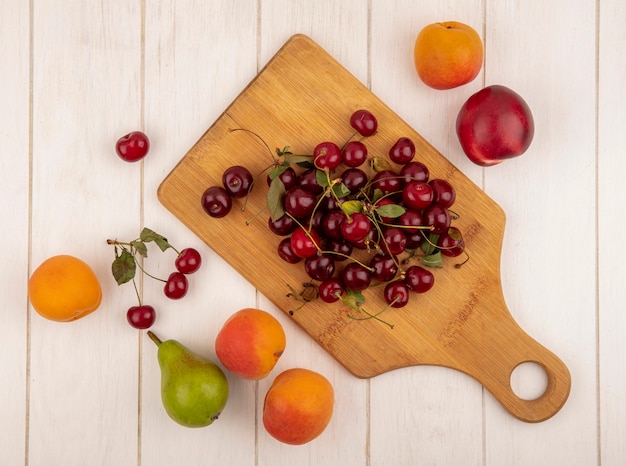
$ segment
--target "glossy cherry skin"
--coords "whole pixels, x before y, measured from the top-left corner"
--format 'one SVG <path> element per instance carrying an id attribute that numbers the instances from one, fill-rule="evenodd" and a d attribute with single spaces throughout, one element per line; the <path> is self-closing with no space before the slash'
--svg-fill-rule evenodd
<path id="1" fill-rule="evenodd" d="M 445 233 L 450 226 L 451 218 L 448 210 L 444 207 L 438 204 L 433 204 L 424 210 L 424 224 L 432 227 L 432 233 L 439 234 Z"/>
<path id="2" fill-rule="evenodd" d="M 356 168 L 362 165 L 366 161 L 368 154 L 367 146 L 360 141 L 349 141 L 344 147 L 342 151 L 342 160 L 344 165 L 351 168 Z"/>
<path id="3" fill-rule="evenodd" d="M 291 235 L 290 245 L 295 255 L 301 258 L 305 259 L 312 256 L 317 253 L 320 242 L 320 238 L 318 234 L 315 230 L 305 231 L 302 227 L 298 227 Z"/>
<path id="4" fill-rule="evenodd" d="M 331 278 L 335 270 L 335 264 L 333 258 L 328 254 L 323 254 L 319 255 L 315 254 L 305 259 L 305 270 L 310 277 L 315 280 L 322 281 Z"/>
<path id="5" fill-rule="evenodd" d="M 282 171 L 278 176 L 278 177 L 283 184 L 285 191 L 295 186 L 297 181 L 297 175 L 295 171 L 292 167 L 288 167 Z M 269 174 L 266 179 L 268 186 L 272 183 L 272 179 Z"/>
<path id="6" fill-rule="evenodd" d="M 357 212 L 352 214 L 342 222 L 340 226 L 343 238 L 351 242 L 357 242 L 367 236 L 371 229 L 371 223 L 369 218 L 364 214 L 360 212 Z"/>
<path id="7" fill-rule="evenodd" d="M 379 172 L 373 177 L 372 181 L 372 185 L 375 189 L 379 189 L 385 194 L 389 194 L 402 191 L 404 184 L 404 179 L 398 174 L 391 170 L 384 170 Z"/>
<path id="8" fill-rule="evenodd" d="M 341 278 L 346 288 L 355 291 L 361 291 L 367 289 L 371 281 L 371 272 L 360 264 L 355 262 L 351 262 L 345 266 L 341 273 Z"/>
<path id="9" fill-rule="evenodd" d="M 361 109 L 353 113 L 350 118 L 350 125 L 363 136 L 366 137 L 372 136 L 377 131 L 378 123 L 376 118 L 371 112 L 367 110 Z"/>
<path id="10" fill-rule="evenodd" d="M 219 186 L 213 186 L 206 189 L 203 194 L 201 199 L 201 203 L 204 210 L 210 217 L 219 218 L 226 216 L 230 211 L 232 207 L 232 199 L 223 187 Z"/>
<path id="11" fill-rule="evenodd" d="M 438 240 L 437 245 L 443 255 L 454 257 L 458 256 L 463 253 L 465 246 L 463 238 L 461 232 L 455 227 L 450 227 L 447 232 L 441 234 Z"/>
<path id="12" fill-rule="evenodd" d="M 319 296 L 321 300 L 327 303 L 332 303 L 338 301 L 345 292 L 345 288 L 343 284 L 340 279 L 336 278 L 330 278 L 321 282 L 318 288 Z"/>
<path id="13" fill-rule="evenodd" d="M 420 266 L 410 266 L 405 272 L 404 282 L 411 291 L 418 293 L 424 293 L 430 290 L 434 284 L 434 275 L 428 270 Z"/>
<path id="14" fill-rule="evenodd" d="M 434 196 L 432 187 L 428 183 L 413 181 L 407 184 L 406 184 L 402 192 L 402 197 L 403 201 L 410 209 L 421 210 L 426 208 L 432 204 Z"/>
<path id="15" fill-rule="evenodd" d="M 373 269 L 372 274 L 373 278 L 381 282 L 387 282 L 393 279 L 397 275 L 398 267 L 395 260 L 390 255 L 384 254 L 375 254 L 368 265 Z"/>
<path id="16" fill-rule="evenodd" d="M 534 121 L 530 108 L 520 95 L 505 86 L 496 85 L 486 87 L 469 97 L 459 111 L 456 122 L 456 132 L 462 148 L 469 159 L 478 165 L 489 166 L 500 163 L 504 160 L 522 155 L 529 147 L 534 137 Z"/>
<path id="17" fill-rule="evenodd" d="M 128 309 L 127 314 L 127 321 L 132 327 L 140 330 L 150 328 L 154 323 L 156 319 L 156 314 L 155 310 L 152 306 L 146 305 L 142 305 L 138 306 L 133 306 Z"/>
<path id="18" fill-rule="evenodd" d="M 431 179 L 428 183 L 433 190 L 433 202 L 441 205 L 447 208 L 451 207 L 454 203 L 456 198 L 456 192 L 453 186 L 447 180 L 439 179 Z"/>
<path id="19" fill-rule="evenodd" d="M 313 155 L 315 166 L 320 169 L 327 169 L 331 171 L 335 170 L 342 162 L 342 158 L 341 149 L 334 143 L 326 141 L 319 144 L 314 148 Z"/>
<path id="20" fill-rule="evenodd" d="M 409 289 L 405 282 L 401 280 L 397 280 L 387 284 L 384 289 L 383 295 L 385 300 L 387 304 L 394 308 L 398 308 L 403 307 L 408 303 L 409 299 Z"/>
<path id="21" fill-rule="evenodd" d="M 390 160 L 398 164 L 405 165 L 410 162 L 411 162 L 415 155 L 416 150 L 413 142 L 410 138 L 406 137 L 400 137 L 389 150 L 389 156 Z"/>
<path id="22" fill-rule="evenodd" d="M 367 175 L 364 171 L 359 168 L 347 168 L 341 175 L 341 179 L 344 185 L 347 187 L 351 194 L 355 194 L 364 187 L 365 187 L 368 181 Z"/>
<path id="23" fill-rule="evenodd" d="M 175 266 L 178 271 L 184 274 L 190 274 L 196 272 L 200 268 L 202 261 L 200 253 L 196 249 L 192 248 L 184 248 L 176 258 L 175 262 Z"/>
<path id="24" fill-rule="evenodd" d="M 291 247 L 291 238 L 289 237 L 281 240 L 277 248 L 277 252 L 280 258 L 286 262 L 290 264 L 295 264 L 301 262 L 302 258 L 296 255 Z"/>
<path id="25" fill-rule="evenodd" d="M 120 158 L 128 162 L 135 162 L 140 160 L 146 156 L 150 147 L 150 143 L 148 137 L 142 131 L 134 131 L 125 135 L 118 139 L 115 146 L 116 148 L 116 152 Z"/>
<path id="26" fill-rule="evenodd" d="M 292 216 L 298 218 L 307 218 L 312 214 L 317 202 L 316 196 L 311 192 L 300 187 L 294 187 L 286 192 L 283 198 L 283 209 Z"/>
<path id="27" fill-rule="evenodd" d="M 253 181 L 253 177 L 249 170 L 242 166 L 232 166 L 225 170 L 222 176 L 222 181 L 224 188 L 232 198 L 243 198 L 248 194 L 252 187 Z"/>
<path id="28" fill-rule="evenodd" d="M 412 161 L 402 167 L 400 171 L 400 174 L 405 182 L 406 183 L 413 181 L 427 182 L 430 175 L 429 170 L 426 165 L 420 162 L 416 161 Z"/>
<path id="29" fill-rule="evenodd" d="M 164 293 L 168 298 L 173 299 L 179 299 L 183 298 L 186 294 L 188 289 L 188 281 L 186 277 L 183 273 L 179 272 L 172 272 L 169 276 L 164 287 Z"/>
<path id="30" fill-rule="evenodd" d="M 273 221 L 271 217 L 268 218 L 268 226 L 270 230 L 275 234 L 279 236 L 286 236 L 291 234 L 295 229 L 297 225 L 293 218 L 286 214 L 277 219 Z"/>
<path id="31" fill-rule="evenodd" d="M 383 244 L 381 245 L 383 250 L 384 251 L 392 255 L 398 255 L 405 251 L 407 242 L 405 234 L 401 228 L 392 226 L 384 228 L 383 233 Z"/>

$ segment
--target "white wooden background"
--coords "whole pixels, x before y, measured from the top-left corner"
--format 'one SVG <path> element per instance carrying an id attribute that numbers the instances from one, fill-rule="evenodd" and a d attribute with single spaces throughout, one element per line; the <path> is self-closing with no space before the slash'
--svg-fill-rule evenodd
<path id="1" fill-rule="evenodd" d="M 222 0 L 0 0 L 0 205 L 2 252 L 0 263 L 0 461 L 2 465 L 380 465 L 622 465 L 626 459 L 626 324 L 623 241 L 626 158 L 626 3 L 622 0 Z M 230 268 L 158 203 L 155 189 L 168 172 L 287 39 L 294 33 L 306 33 L 332 54 L 503 207 L 508 216 L 502 259 L 502 281 L 508 306 L 523 329 L 562 358 L 573 374 L 570 400 L 556 416 L 540 424 L 527 424 L 510 417 L 478 383 L 463 374 L 436 367 L 406 368 L 365 381 L 354 378 Z M 208 429 L 188 430 L 170 422 L 160 405 L 155 346 L 125 323 L 125 309 L 136 301 L 131 286 L 118 287 L 108 272 L 113 253 L 105 243 L 106 237 L 133 238 L 144 224 L 164 234 L 178 247 L 194 246 L 206 259 L 183 302 L 171 302 L 162 296 L 160 284 L 146 279 L 143 295 L 161 311 L 155 329 L 163 338 L 175 338 L 211 356 L 215 334 L 227 316 L 246 305 L 272 310 L 285 326 L 289 346 L 274 373 L 293 366 L 315 369 L 331 379 L 336 391 L 336 409 L 331 424 L 320 438 L 300 448 L 279 444 L 266 434 L 260 421 L 263 397 L 272 377 L 256 383 L 230 377 L 232 394 L 222 418 Z M 536 124 L 536 138 L 525 156 L 485 170 L 470 163 L 462 153 L 454 132 L 454 118 L 463 101 L 484 85 L 505 84 L 522 94 L 532 108 Z M 413 40 L 423 25 L 442 20 L 458 20 L 474 26 L 484 38 L 486 57 L 483 72 L 471 84 L 446 92 L 430 90 L 417 80 L 412 61 Z M 42 320 L 29 306 L 26 291 L 29 274 L 45 257 L 66 252 L 88 260 L 102 281 L 104 298 L 99 312 L 69 325 Z M 151 137 L 152 151 L 142 164 L 124 164 L 113 152 L 117 137 L 140 127 Z M 541 390 L 542 374 L 531 370 L 513 380 L 520 392 Z M 170 271 L 172 256 L 156 256 L 151 265 L 160 276 Z"/>

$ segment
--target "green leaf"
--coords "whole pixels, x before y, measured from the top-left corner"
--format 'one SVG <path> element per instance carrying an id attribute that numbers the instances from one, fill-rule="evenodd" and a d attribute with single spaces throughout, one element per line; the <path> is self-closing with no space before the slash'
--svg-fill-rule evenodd
<path id="1" fill-rule="evenodd" d="M 276 220 L 285 215 L 283 207 L 283 196 L 285 192 L 285 187 L 283 182 L 277 177 L 272 180 L 269 187 L 266 198 L 268 207 L 270 214 L 271 220 Z"/>
<path id="2" fill-rule="evenodd" d="M 441 251 L 438 251 L 432 254 L 423 256 L 421 259 L 422 264 L 428 267 L 443 267 L 443 264 Z"/>
<path id="3" fill-rule="evenodd" d="M 435 234 L 431 234 L 427 236 L 426 235 L 426 240 L 422 243 L 421 248 L 422 246 L 422 250 L 426 256 L 433 254 L 437 249 L 436 245 L 438 241 L 439 237 L 439 235 Z"/>
<path id="4" fill-rule="evenodd" d="M 346 185 L 342 183 L 338 183 L 334 185 L 333 184 L 332 190 L 335 196 L 339 197 L 337 198 L 342 198 L 348 196 L 350 193 L 350 191 Z"/>
<path id="5" fill-rule="evenodd" d="M 371 158 L 370 164 L 372 169 L 376 172 L 380 172 L 386 170 L 392 170 L 393 168 L 388 160 L 379 156 L 375 156 Z"/>
<path id="6" fill-rule="evenodd" d="M 279 176 L 290 167 L 289 163 L 284 162 L 276 168 L 270 171 L 268 175 L 271 180 Z"/>
<path id="7" fill-rule="evenodd" d="M 131 242 L 131 245 L 142 257 L 147 258 L 148 256 L 147 252 L 147 248 L 144 242 L 140 240 L 136 240 Z"/>
<path id="8" fill-rule="evenodd" d="M 133 255 L 128 250 L 124 248 L 118 256 L 117 253 L 112 265 L 112 273 L 118 285 L 126 283 L 134 278 L 136 271 L 136 263 Z"/>
<path id="9" fill-rule="evenodd" d="M 399 205 L 395 204 L 386 204 L 388 205 L 383 205 L 376 208 L 375 212 L 382 217 L 393 218 L 397 218 L 406 212 L 406 209 Z"/>
<path id="10" fill-rule="evenodd" d="M 316 183 L 322 187 L 327 187 L 329 184 L 329 178 L 326 173 L 322 170 L 318 169 L 316 171 Z"/>
<path id="11" fill-rule="evenodd" d="M 372 199 L 372 202 L 375 203 L 379 200 L 384 196 L 384 192 L 380 189 L 375 187 Z"/>
<path id="12" fill-rule="evenodd" d="M 282 150 L 278 148 L 276 148 L 276 152 L 278 156 L 282 156 L 291 155 L 292 153 L 289 146 L 285 146 Z"/>
<path id="13" fill-rule="evenodd" d="M 353 214 L 351 213 L 361 212 L 362 210 L 362 206 L 359 200 L 350 200 L 348 201 L 342 202 L 340 207 L 343 212 L 348 215 Z"/>
<path id="14" fill-rule="evenodd" d="M 354 291 L 347 289 L 345 294 L 342 298 L 342 303 L 347 306 L 353 309 L 358 310 L 362 306 L 365 301 L 365 299 L 361 291 Z"/>
<path id="15" fill-rule="evenodd" d="M 144 242 L 155 242 L 161 250 L 161 251 L 165 251 L 172 246 L 170 245 L 165 237 L 159 234 L 148 228 L 144 228 L 140 234 L 140 239 Z"/>

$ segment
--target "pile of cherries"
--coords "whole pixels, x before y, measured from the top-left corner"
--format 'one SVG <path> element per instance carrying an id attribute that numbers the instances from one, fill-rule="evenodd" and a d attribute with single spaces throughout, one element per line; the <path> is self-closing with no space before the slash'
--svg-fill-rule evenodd
<path id="1" fill-rule="evenodd" d="M 165 237 L 148 228 L 144 228 L 141 232 L 139 238 L 126 242 L 108 239 L 107 244 L 113 245 L 115 249 L 115 258 L 112 264 L 112 273 L 119 286 L 131 280 L 135 288 L 139 304 L 128 309 L 127 314 L 127 322 L 136 329 L 146 329 L 151 327 L 156 319 L 156 312 L 153 306 L 142 303 L 135 281 L 137 267 L 143 273 L 151 278 L 164 282 L 163 293 L 170 299 L 177 300 L 183 298 L 187 293 L 189 286 L 187 275 L 194 273 L 200 268 L 202 261 L 200 253 L 195 248 L 188 248 L 178 251 L 169 243 Z M 171 249 L 177 253 L 174 262 L 174 266 L 176 270 L 170 273 L 167 279 L 157 278 L 146 271 L 139 263 L 137 255 L 147 259 L 147 246 L 149 242 L 154 242 L 162 252 Z"/>
<path id="2" fill-rule="evenodd" d="M 450 224 L 457 217 L 450 209 L 455 202 L 456 191 L 445 179 L 431 178 L 428 167 L 415 159 L 416 151 L 414 142 L 409 137 L 401 137 L 389 148 L 388 159 L 369 155 L 364 141 L 378 132 L 378 121 L 369 110 L 358 110 L 349 118 L 354 133 L 342 147 L 328 140 L 318 144 L 310 155 L 295 155 L 286 148 L 276 152 L 281 159 L 267 177 L 268 184 L 267 203 L 270 213 L 268 224 L 269 230 L 281 238 L 276 251 L 286 263 L 295 264 L 303 262 L 306 273 L 317 286 L 318 296 L 323 302 L 332 303 L 341 299 L 346 303 L 363 302 L 361 292 L 371 287 L 382 287 L 384 299 L 389 307 L 401 308 L 408 303 L 410 292 L 423 293 L 434 287 L 434 276 L 429 267 L 443 267 L 442 255 L 454 257 L 464 253 L 464 243 L 460 230 Z M 243 166 L 232 166 L 224 172 L 221 186 L 210 186 L 202 195 L 202 206 L 208 215 L 219 218 L 230 213 L 234 198 L 246 197 L 253 186 L 253 175 Z M 412 258 L 419 259 L 419 264 L 411 263 Z"/>

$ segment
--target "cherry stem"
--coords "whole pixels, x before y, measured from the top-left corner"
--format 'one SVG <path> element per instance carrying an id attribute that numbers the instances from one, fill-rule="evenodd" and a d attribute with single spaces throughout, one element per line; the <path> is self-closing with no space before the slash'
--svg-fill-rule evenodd
<path id="1" fill-rule="evenodd" d="M 140 294 L 136 284 L 135 278 L 133 278 L 132 281 L 138 301 L 140 307 L 142 304 L 142 302 Z"/>
<path id="2" fill-rule="evenodd" d="M 268 151 L 270 155 L 270 156 L 275 163 L 277 162 L 272 151 L 269 146 L 262 137 L 253 131 L 243 128 L 237 128 L 233 129 L 229 129 L 228 132 L 232 132 L 243 131 L 253 135 L 254 136 L 261 141 Z"/>
<path id="3" fill-rule="evenodd" d="M 391 329 L 393 329 L 394 325 L 378 317 L 381 314 L 387 310 L 390 306 L 387 306 L 374 315 L 370 313 L 362 307 L 359 307 L 359 310 L 365 313 L 369 317 L 357 317 L 351 314 L 348 314 L 348 317 L 354 320 L 360 321 L 372 319 L 376 320 L 386 325 Z"/>
<path id="4" fill-rule="evenodd" d="M 351 136 L 347 139 L 341 147 L 342 152 L 343 150 L 348 143 L 358 134 L 358 131 L 354 131 Z"/>

